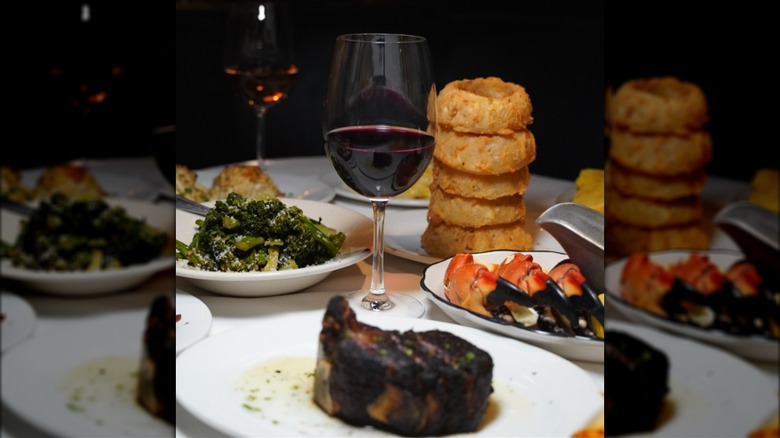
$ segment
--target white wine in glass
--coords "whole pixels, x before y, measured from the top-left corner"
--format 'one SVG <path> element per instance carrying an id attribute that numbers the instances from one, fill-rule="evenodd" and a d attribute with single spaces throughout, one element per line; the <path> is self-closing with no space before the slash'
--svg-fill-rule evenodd
<path id="1" fill-rule="evenodd" d="M 258 165 L 262 166 L 267 156 L 265 140 L 265 117 L 267 110 L 288 97 L 298 72 L 298 68 L 293 60 L 292 39 L 292 30 L 289 13 L 284 2 L 265 0 L 233 3 L 228 9 L 223 65 L 225 73 L 236 94 L 252 107 L 257 116 L 256 143 Z"/>
<path id="2" fill-rule="evenodd" d="M 368 291 L 362 291 L 349 297 L 357 307 L 402 316 L 422 317 L 424 306 L 416 299 L 406 294 L 387 294 L 384 284 L 384 224 L 386 207 L 389 200 L 407 190 L 421 177 L 432 158 L 437 130 L 436 115 L 436 89 L 428 44 L 425 38 L 412 35 L 364 33 L 339 36 L 336 41 L 324 106 L 323 131 L 326 153 L 340 178 L 353 190 L 371 200 L 374 216 L 373 256 L 371 285 Z"/>

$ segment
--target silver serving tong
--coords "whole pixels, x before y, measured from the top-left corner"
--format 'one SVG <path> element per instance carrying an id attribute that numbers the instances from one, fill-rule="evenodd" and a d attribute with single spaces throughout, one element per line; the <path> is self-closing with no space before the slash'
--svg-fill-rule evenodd
<path id="1" fill-rule="evenodd" d="M 175 203 L 176 209 L 188 212 L 199 215 L 204 216 L 209 212 L 211 208 L 199 203 L 190 200 L 183 197 L 179 195 L 176 195 Z"/>
<path id="2" fill-rule="evenodd" d="M 580 268 L 587 281 L 597 293 L 604 293 L 604 272 L 605 268 L 604 247 L 604 216 L 596 210 L 574 202 L 565 202 L 554 205 L 543 212 L 536 220 L 536 224 L 548 232 L 560 243 L 572 262 Z"/>
<path id="3" fill-rule="evenodd" d="M 728 204 L 715 215 L 713 222 L 728 235 L 733 239 L 744 255 L 747 260 L 757 266 L 764 268 L 765 273 L 780 277 L 780 215 L 751 202 L 745 201 L 739 201 Z"/>

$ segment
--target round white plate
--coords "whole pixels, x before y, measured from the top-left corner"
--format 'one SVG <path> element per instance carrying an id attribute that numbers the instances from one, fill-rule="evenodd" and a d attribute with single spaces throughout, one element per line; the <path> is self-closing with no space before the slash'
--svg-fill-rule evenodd
<path id="1" fill-rule="evenodd" d="M 118 436 L 129 437 L 174 436 L 173 426 L 148 413 L 134 399 L 135 388 L 130 385 L 103 387 L 112 382 L 96 381 L 94 385 L 84 379 L 83 385 L 69 388 L 76 380 L 72 377 L 75 371 L 91 364 L 102 362 L 120 364 L 126 369 L 123 375 L 113 377 L 135 382 L 131 373 L 137 371 L 140 364 L 147 311 L 136 310 L 112 314 L 71 322 L 65 327 L 42 334 L 38 333 L 29 340 L 8 351 L 3 357 L 2 388 L 2 399 L 4 406 L 29 423 L 55 436 Z M 89 395 L 97 389 L 103 389 L 93 400 Z M 108 370 L 107 377 L 114 370 Z M 77 395 L 81 390 L 83 397 Z"/>
<path id="2" fill-rule="evenodd" d="M 319 179 L 334 189 L 336 195 L 352 200 L 367 203 L 371 201 L 366 197 L 361 195 L 350 188 L 343 182 L 335 171 L 331 170 L 322 174 Z M 395 197 L 389 200 L 388 205 L 395 207 L 427 208 L 429 204 L 429 199 L 408 199 Z"/>
<path id="3" fill-rule="evenodd" d="M 71 161 L 67 164 L 81 165 L 91 173 L 109 197 L 152 201 L 162 192 L 168 192 L 172 194 L 173 190 L 164 178 L 151 157 L 125 157 L 117 159 L 84 159 Z M 36 186 L 38 179 L 46 168 L 35 168 L 22 171 L 22 183 L 26 186 L 32 188 Z"/>
<path id="4" fill-rule="evenodd" d="M 4 279 L 17 281 L 29 288 L 57 295 L 89 295 L 109 293 L 128 289 L 143 282 L 158 272 L 173 267 L 175 262 L 173 253 L 165 252 L 157 258 L 143 264 L 131 265 L 124 268 L 89 272 L 61 271 L 42 271 L 16 267 L 8 259 L 4 259 L 0 265 L 0 274 Z M 155 204 L 147 202 L 124 199 L 106 198 L 107 203 L 125 208 L 130 216 L 144 220 L 150 225 L 167 233 L 169 237 L 174 235 L 174 215 L 170 204 Z M 23 216 L 3 209 L 1 215 L 2 239 L 8 243 L 13 243 L 20 232 Z"/>
<path id="5" fill-rule="evenodd" d="M 176 353 L 178 354 L 185 349 L 206 337 L 211 328 L 212 320 L 212 315 L 210 309 L 199 299 L 181 290 L 177 290 L 175 298 L 175 308 L 176 314 L 182 316 L 176 323 Z"/>
<path id="6" fill-rule="evenodd" d="M 427 210 L 417 210 L 404 211 L 387 211 L 384 234 L 385 242 L 385 251 L 390 254 L 413 261 L 425 264 L 430 264 L 441 260 L 441 258 L 433 256 L 427 253 L 419 241 L 427 226 Z M 559 242 L 546 231 L 541 229 L 534 223 L 529 223 L 527 218 L 527 227 L 533 238 L 533 250 L 545 250 L 563 252 L 563 249 Z"/>
<path id="7" fill-rule="evenodd" d="M 335 196 L 335 192 L 333 187 L 319 180 L 286 173 L 280 173 L 272 171 L 266 171 L 282 193 L 284 197 L 324 202 L 330 202 Z M 198 177 L 196 181 L 207 188 L 210 188 L 214 180 L 224 168 L 226 166 L 218 166 L 198 170 L 194 170 Z M 301 169 L 303 174 L 310 170 L 308 169 Z"/>
<path id="8" fill-rule="evenodd" d="M 451 259 L 450 257 L 430 265 L 425 269 L 420 284 L 427 297 L 451 318 L 460 324 L 467 326 L 486 330 L 536 345 L 537 346 L 569 359 L 601 363 L 603 359 L 604 345 L 602 340 L 577 336 L 573 337 L 562 336 L 543 331 L 526 329 L 516 326 L 506 324 L 478 314 L 452 303 L 446 298 L 443 285 L 443 279 Z M 519 251 L 525 254 L 532 255 L 534 260 L 546 273 L 559 262 L 568 258 L 565 254 L 557 252 L 531 251 Z M 491 252 L 475 253 L 475 259 L 491 263 L 500 263 L 509 255 L 518 251 L 489 251 Z"/>
<path id="9" fill-rule="evenodd" d="M 237 328 L 206 339 L 184 351 L 177 359 L 176 385 L 178 402 L 198 419 L 228 436 L 256 436 L 261 435 L 286 436 L 393 436 L 376 430 L 351 426 L 324 413 L 307 397 L 291 398 L 279 393 L 273 417 L 249 410 L 242 406 L 245 399 L 237 387 L 243 374 L 261 364 L 285 358 L 302 358 L 310 360 L 312 372 L 316 361 L 318 342 L 324 311 L 310 311 L 265 318 L 258 323 Z M 437 329 L 446 331 L 466 339 L 489 353 L 494 361 L 492 401 L 496 409 L 495 415 L 474 436 L 508 436 L 520 433 L 530 436 L 568 436 L 585 425 L 602 407 L 603 399 L 593 380 L 580 368 L 565 360 L 538 348 L 467 327 L 427 320 L 368 315 L 358 320 L 385 329 L 423 331 Z"/>
<path id="10" fill-rule="evenodd" d="M 287 206 L 298 206 L 308 217 L 321 218 L 324 224 L 345 233 L 346 237 L 341 254 L 331 260 L 320 265 L 304 267 L 298 269 L 267 272 L 215 272 L 188 267 L 186 260 L 178 260 L 176 266 L 176 274 L 187 279 L 195 285 L 204 289 L 224 295 L 251 297 L 278 295 L 300 291 L 321 281 L 333 272 L 359 262 L 371 255 L 370 248 L 372 239 L 373 225 L 371 219 L 352 210 L 332 204 L 314 201 L 288 198 L 280 198 Z M 176 239 L 189 244 L 197 230 L 195 221 L 203 217 L 177 210 L 176 215 Z"/>
<path id="11" fill-rule="evenodd" d="M 772 412 L 777 412 L 778 406 L 777 390 L 761 371 L 740 359 L 722 351 L 697 342 L 650 328 L 607 319 L 606 330 L 621 331 L 637 337 L 666 354 L 670 362 L 669 377 L 670 390 L 665 401 L 673 410 L 669 418 L 661 423 L 656 431 L 645 434 L 632 434 L 631 437 L 647 436 L 672 437 L 744 437 L 759 426 Z M 610 380 L 607 376 L 606 384 L 609 391 Z"/>
<path id="12" fill-rule="evenodd" d="M 780 361 L 780 342 L 759 336 L 737 336 L 719 330 L 702 328 L 662 317 L 625 302 L 620 296 L 620 276 L 628 258 L 624 258 L 608 264 L 605 273 L 606 302 L 611 306 L 615 306 L 619 312 L 632 322 L 640 323 L 706 342 L 744 357 L 763 361 L 774 362 Z M 709 255 L 711 261 L 721 269 L 727 269 L 732 263 L 743 258 L 742 254 L 738 252 L 725 250 L 695 251 Z M 670 250 L 650 253 L 651 260 L 663 264 L 672 264 L 685 258 L 693 251 L 683 250 Z"/>
<path id="13" fill-rule="evenodd" d="M 12 347 L 24 340 L 32 334 L 34 330 L 36 322 L 36 314 L 34 310 L 27 301 L 17 295 L 3 290 L 0 294 L 0 313 L 2 313 L 2 321 L 0 321 L 0 333 L 2 336 L 2 353 L 4 353 Z"/>

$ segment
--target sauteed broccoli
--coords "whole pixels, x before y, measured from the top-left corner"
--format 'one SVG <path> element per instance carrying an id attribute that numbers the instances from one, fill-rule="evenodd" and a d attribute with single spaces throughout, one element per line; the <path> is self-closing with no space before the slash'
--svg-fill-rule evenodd
<path id="1" fill-rule="evenodd" d="M 346 235 L 321 223 L 321 219 L 313 220 L 307 217 L 299 207 L 286 205 L 276 198 L 258 199 L 247 199 L 236 193 L 231 193 L 225 201 L 217 201 L 204 219 L 196 221 L 198 229 L 189 245 L 177 240 L 177 259 L 186 259 L 189 265 L 205 270 L 238 272 L 283 270 L 320 264 L 338 255 Z"/>
<path id="2" fill-rule="evenodd" d="M 143 221 L 129 216 L 122 206 L 112 206 L 101 200 L 72 200 L 57 192 L 49 201 L 43 201 L 21 224 L 21 231 L 13 244 L 3 243 L 0 249 L 0 256 L 10 258 L 14 265 L 31 269 L 65 271 L 90 271 L 115 268 L 148 262 L 161 254 L 168 237 L 165 233 L 147 224 Z"/>

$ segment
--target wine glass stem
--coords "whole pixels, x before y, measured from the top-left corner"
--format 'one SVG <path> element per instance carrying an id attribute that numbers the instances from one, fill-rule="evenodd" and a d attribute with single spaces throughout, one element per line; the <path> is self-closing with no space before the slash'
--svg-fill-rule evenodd
<path id="1" fill-rule="evenodd" d="M 265 149 L 265 109 L 257 109 L 256 112 L 257 116 L 256 129 L 256 147 L 258 164 L 261 168 L 265 163 L 266 156 Z"/>
<path id="2" fill-rule="evenodd" d="M 373 310 L 388 309 L 394 305 L 386 293 L 384 285 L 384 223 L 387 200 L 372 200 L 372 205 L 374 217 L 374 223 L 372 277 L 369 293 L 363 301 L 365 307 Z"/>

